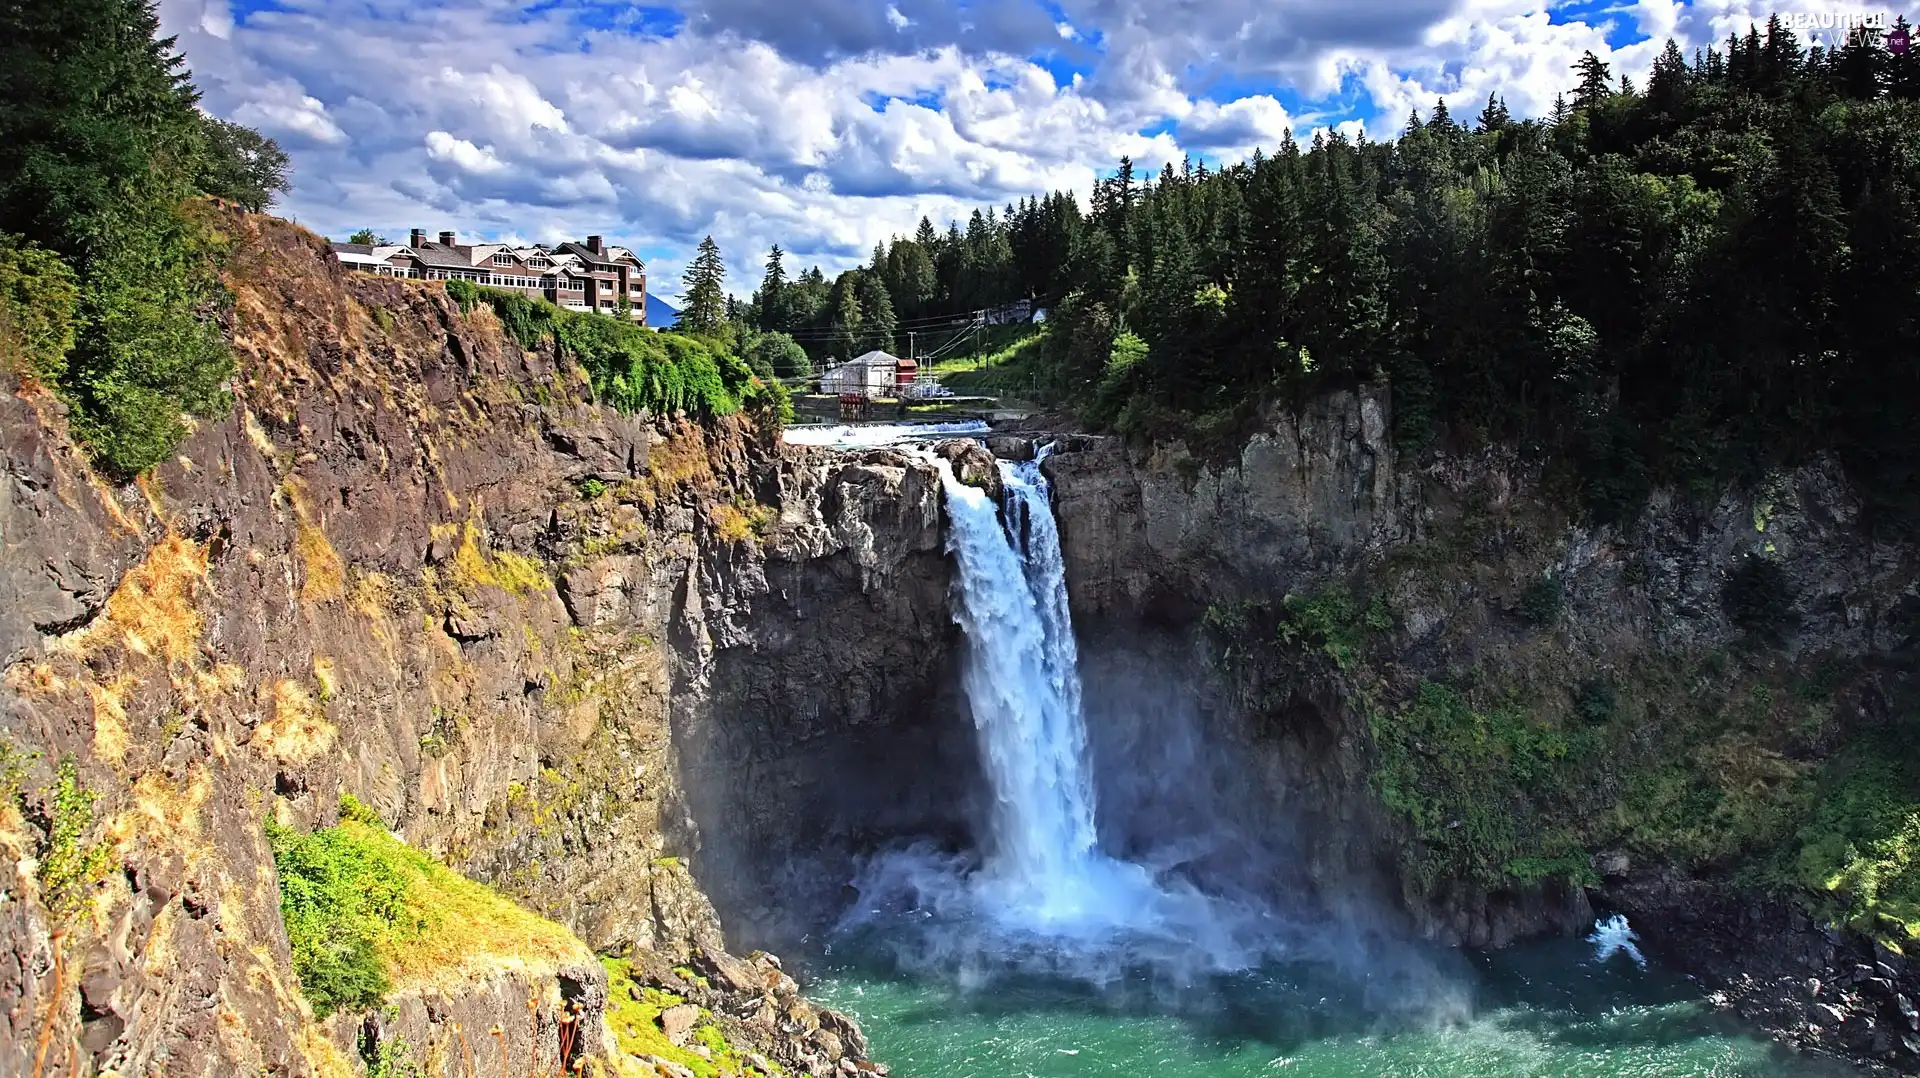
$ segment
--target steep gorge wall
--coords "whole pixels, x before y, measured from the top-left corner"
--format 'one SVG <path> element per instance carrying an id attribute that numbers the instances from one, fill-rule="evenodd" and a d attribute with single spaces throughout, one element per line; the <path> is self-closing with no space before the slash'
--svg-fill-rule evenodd
<path id="1" fill-rule="evenodd" d="M 1538 466 L 1497 450 L 1412 461 L 1394 450 L 1387 391 L 1368 387 L 1278 414 L 1228 462 L 1202 460 L 1178 444 L 1132 449 L 1110 439 L 1068 437 L 1051 461 L 1075 610 L 1092 666 L 1147 651 L 1182 684 L 1209 735 L 1241 748 L 1272 834 L 1280 834 L 1315 890 L 1381 897 L 1380 908 L 1407 928 L 1437 940 L 1483 947 L 1590 924 L 1594 904 L 1635 913 L 1640 932 L 1703 974 L 1769 987 L 1751 1001 L 1754 1015 L 1802 1040 L 1888 1061 L 1920 1059 L 1907 1014 L 1916 978 L 1881 968 L 1867 938 L 1827 927 L 1740 873 L 1779 865 L 1831 763 L 1916 713 L 1912 673 L 1920 629 L 1920 551 L 1863 527 L 1860 504 L 1835 466 L 1816 464 L 1711 498 L 1662 491 L 1631 526 L 1588 527 L 1561 508 L 1571 501 Z M 1090 677 L 1096 736 L 1124 747 L 1154 736 L 1126 698 L 1110 701 L 1104 735 Z M 1727 587 L 1759 561 L 1770 625 L 1737 622 Z"/>
<path id="2" fill-rule="evenodd" d="M 57 402 L 6 374 L 0 404 L 1 729 L 27 809 L 50 803 L 57 760 L 74 760 L 79 786 L 97 796 L 77 844 L 100 855 L 55 895 L 37 866 L 59 852 L 51 823 L 11 812 L 0 836 L 13 872 L 0 913 L 0 1070 L 27 1074 L 42 1038 L 81 1074 L 330 1073 L 353 1035 L 349 1019 L 316 1026 L 294 983 L 263 820 L 270 812 L 302 827 L 331 823 L 342 791 L 356 795 L 409 841 L 568 926 L 592 949 L 671 962 L 725 942 L 708 893 L 739 918 L 746 944 L 781 934 L 773 870 L 804 840 L 817 864 L 844 864 L 857 850 L 844 821 L 884 802 L 917 830 L 951 826 L 955 769 L 917 771 L 951 725 L 952 635 L 938 546 L 939 488 L 930 468 L 885 453 L 854 460 L 774 446 L 746 420 L 650 422 L 593 405 L 577 369 L 514 344 L 485 309 L 463 315 L 435 285 L 343 273 L 312 234 L 267 218 L 231 216 L 232 339 L 240 359 L 233 412 L 194 431 L 175 460 L 126 488 L 101 484 L 65 435 Z M 605 994 L 599 968 L 544 970 L 501 956 L 507 987 L 408 992 L 399 1025 L 419 1032 L 466 1013 L 477 1038 L 489 991 L 521 1013 L 525 993 Z M 856 759 L 881 760 L 866 791 L 824 811 L 815 796 Z"/>

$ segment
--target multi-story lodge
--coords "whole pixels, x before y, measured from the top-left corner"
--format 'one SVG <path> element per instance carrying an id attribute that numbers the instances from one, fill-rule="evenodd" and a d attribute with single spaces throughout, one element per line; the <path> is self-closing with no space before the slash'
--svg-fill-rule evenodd
<path id="1" fill-rule="evenodd" d="M 646 308 L 645 265 L 627 248 L 606 245 L 600 235 L 589 236 L 584 243 L 570 241 L 557 246 L 492 243 L 460 244 L 452 231 L 441 231 L 437 242 L 428 241 L 424 230 L 413 229 L 408 243 L 375 245 L 335 242 L 330 244 L 338 260 L 348 268 L 392 276 L 442 280 L 459 279 L 546 299 L 566 309 L 616 314 L 622 297 L 627 298 L 631 320 L 644 325 Z"/>

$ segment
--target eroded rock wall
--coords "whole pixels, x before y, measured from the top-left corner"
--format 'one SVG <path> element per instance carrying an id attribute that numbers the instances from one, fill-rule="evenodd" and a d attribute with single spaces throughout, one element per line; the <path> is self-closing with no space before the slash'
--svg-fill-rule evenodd
<path id="1" fill-rule="evenodd" d="M 271 811 L 304 827 L 330 823 L 342 792 L 354 793 L 408 840 L 568 926 L 597 951 L 639 947 L 668 961 L 729 943 L 705 893 L 765 901 L 779 881 L 753 877 L 806 841 L 828 859 L 851 856 L 839 815 L 806 837 L 789 817 L 863 758 L 910 762 L 943 708 L 950 652 L 933 473 L 903 458 L 850 459 L 778 447 L 742 416 L 706 425 L 626 416 L 592 404 L 581 373 L 549 352 L 520 349 L 484 308 L 463 314 L 437 285 L 343 273 L 314 235 L 269 218 L 231 216 L 232 338 L 240 360 L 232 412 L 199 425 L 173 460 L 133 486 L 103 485 L 65 435 L 57 402 L 6 374 L 0 397 L 1 738 L 20 761 L 22 805 L 0 828 L 11 874 L 0 909 L 0 1019 L 0 1070 L 29 1074 L 42 1039 L 85 1074 L 327 1073 L 347 1065 L 311 1020 L 294 982 L 262 820 Z M 45 888 L 37 865 L 59 853 L 43 818 L 64 759 L 94 800 L 77 848 L 99 855 Z M 883 801 L 914 778 L 898 767 L 869 783 Z M 69 957 L 56 971 L 51 940 L 58 930 Z"/>
<path id="2" fill-rule="evenodd" d="M 1785 668 L 1814 655 L 1867 659 L 1911 646 L 1920 561 L 1911 545 L 1875 536 L 1860 526 L 1858 502 L 1832 465 L 1805 466 L 1753 489 L 1701 500 L 1661 491 L 1638 521 L 1628 527 L 1591 527 L 1568 515 L 1566 492 L 1549 489 L 1539 470 L 1505 453 L 1443 454 L 1426 464 L 1400 458 L 1391 443 L 1388 393 L 1377 388 L 1323 398 L 1298 415 L 1281 412 L 1228 463 L 1204 462 L 1176 443 L 1141 451 L 1111 439 L 1071 436 L 1050 459 L 1076 612 L 1096 652 L 1113 626 L 1149 626 L 1149 641 L 1210 705 L 1233 713 L 1217 725 L 1224 735 L 1268 741 L 1273 797 L 1339 823 L 1329 856 L 1351 841 L 1380 852 L 1362 861 L 1387 861 L 1405 838 L 1390 818 L 1369 808 L 1366 706 L 1349 696 L 1354 679 L 1299 672 L 1278 682 L 1256 671 L 1223 669 L 1220 642 L 1206 639 L 1206 616 L 1252 602 L 1274 605 L 1336 586 L 1383 598 L 1393 625 L 1372 638 L 1368 664 L 1388 697 L 1424 680 L 1492 670 L 1532 693 L 1631 667 L 1641 657 L 1733 653 L 1744 637 L 1721 601 L 1728 576 L 1751 553 L 1782 567 L 1795 630 L 1779 647 L 1741 653 L 1754 666 Z M 1502 943 L 1584 910 L 1505 908 L 1508 895 L 1464 894 L 1454 909 L 1414 903 L 1408 911 L 1431 936 L 1475 944 Z M 1549 581 L 1554 605 L 1541 625 L 1524 608 L 1529 587 Z M 1835 712 L 1840 725 L 1857 706 L 1874 707 L 1871 678 Z"/>
<path id="3" fill-rule="evenodd" d="M 1871 529 L 1838 467 L 1817 461 L 1741 490 L 1659 493 L 1631 525 L 1591 526 L 1566 510 L 1576 502 L 1563 481 L 1506 451 L 1444 452 L 1416 461 L 1395 452 L 1387 391 L 1367 388 L 1278 414 L 1229 461 L 1203 460 L 1178 444 L 1132 449 L 1113 439 L 1065 436 L 1045 467 L 1054 481 L 1074 607 L 1092 666 L 1151 662 L 1181 684 L 1212 736 L 1243 747 L 1272 820 L 1321 890 L 1381 896 L 1380 907 L 1407 928 L 1441 941 L 1481 947 L 1585 927 L 1598 905 L 1631 913 L 1645 938 L 1721 984 L 1769 987 L 1733 995 L 1747 1012 L 1797 1040 L 1883 1061 L 1917 1060 L 1905 973 L 1880 969 L 1868 941 L 1742 887 L 1733 872 L 1761 835 L 1836 751 L 1911 712 L 1913 651 L 1920 638 L 1920 560 L 1914 546 Z M 1417 715 L 1425 692 L 1528 731 L 1551 730 L 1545 751 L 1589 754 L 1538 791 L 1484 783 L 1483 792 L 1533 840 L 1551 824 L 1579 859 L 1491 866 L 1491 877 L 1446 872 L 1469 858 L 1475 818 L 1437 813 L 1424 827 L 1384 804 L 1382 731 Z M 1400 777 L 1421 781 L 1453 765 L 1471 789 L 1474 768 L 1508 768 L 1503 748 L 1452 757 L 1422 734 L 1403 738 Z M 1152 727 L 1123 696 L 1103 720 L 1090 678 L 1095 737 L 1131 750 Z M 1770 566 L 1759 618 L 1736 619 L 1728 584 L 1756 559 Z M 1353 606 L 1288 605 L 1337 592 Z M 1350 623 L 1324 633 L 1330 609 Z M 1579 846 L 1611 831 L 1613 846 Z"/>

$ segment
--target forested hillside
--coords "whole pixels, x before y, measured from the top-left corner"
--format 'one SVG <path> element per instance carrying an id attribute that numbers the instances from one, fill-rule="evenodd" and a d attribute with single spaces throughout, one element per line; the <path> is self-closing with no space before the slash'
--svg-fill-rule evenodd
<path id="1" fill-rule="evenodd" d="M 1025 375 L 1033 390 L 1096 425 L 1145 434 L 1166 429 L 1231 438 L 1260 404 L 1359 379 L 1390 379 L 1401 446 L 1510 440 L 1549 457 L 1599 520 L 1630 515 L 1654 482 L 1705 488 L 1819 451 L 1839 452 L 1885 522 L 1913 518 L 1917 437 L 1909 418 L 1920 388 L 1920 55 L 1859 37 L 1842 49 L 1806 48 L 1776 22 L 1689 58 L 1671 44 L 1639 87 L 1590 56 L 1569 76 L 1570 91 L 1547 119 L 1515 120 L 1496 96 L 1468 123 L 1440 103 L 1387 144 L 1325 135 L 1215 170 L 1199 162 L 1141 177 L 1127 160 L 1097 187 L 1087 210 L 1060 193 L 981 213 L 941 234 L 929 222 L 875 251 L 872 264 L 829 283 L 816 269 L 789 282 L 777 250 L 761 288 L 739 314 L 764 330 L 788 331 L 816 352 L 893 345 L 901 329 L 1023 297 L 1053 309 L 1047 341 Z"/>

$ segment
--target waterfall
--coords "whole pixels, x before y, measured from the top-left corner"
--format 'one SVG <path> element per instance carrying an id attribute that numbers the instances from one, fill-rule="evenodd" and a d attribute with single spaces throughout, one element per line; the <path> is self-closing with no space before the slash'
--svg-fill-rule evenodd
<path id="1" fill-rule="evenodd" d="M 969 884 L 973 907 L 1009 931 L 1087 946 L 1124 940 L 1130 950 L 1152 940 L 1212 956 L 1223 966 L 1239 965 L 1230 925 L 1213 902 L 1183 881 L 1156 881 L 1148 868 L 1101 854 L 1075 636 L 1069 610 L 1063 552 L 1042 467 L 1047 450 L 1028 463 L 997 462 L 1005 490 L 1004 509 L 984 492 L 957 480 L 948 461 L 939 460 L 949 512 L 948 546 L 959 568 L 955 617 L 969 641 L 961 678 L 978 733 L 992 801 L 985 863 Z"/>
<path id="2" fill-rule="evenodd" d="M 887 944 L 906 968 L 949 970 L 970 984 L 1009 968 L 1106 984 L 1149 968 L 1185 983 L 1211 972 L 1246 969 L 1274 953 L 1274 924 L 1268 910 L 1205 894 L 1178 875 L 1159 878 L 1147 866 L 1106 855 L 1099 848 L 1095 786 L 1061 543 L 1044 476 L 1045 449 L 1030 463 L 997 462 L 1005 493 L 1002 504 L 956 477 L 949 461 L 924 453 L 942 476 L 948 519 L 946 544 L 957 568 L 953 615 L 968 641 L 960 678 L 976 730 L 989 796 L 978 854 L 953 854 L 923 842 L 884 852 L 864 864 L 855 883 L 862 901 L 842 918 L 843 931 L 881 922 L 894 925 Z"/>
<path id="3" fill-rule="evenodd" d="M 1089 769 L 1075 642 L 1067 606 L 1061 549 L 1039 460 L 1019 465 L 999 462 L 1006 493 L 1006 516 L 985 492 L 957 480 L 948 462 L 940 461 L 951 522 L 948 544 L 960 570 L 955 615 L 970 644 L 962 681 L 980 736 L 983 760 L 993 795 L 988 860 L 982 885 L 1002 912 L 1052 927 L 1084 920 L 1106 906 L 1115 864 L 1098 855 L 1092 778 Z"/>
<path id="4" fill-rule="evenodd" d="M 947 513 L 946 544 L 956 568 L 952 613 L 967 641 L 960 677 L 976 732 L 987 795 L 976 849 L 958 851 L 925 838 L 885 849 L 862 861 L 853 882 L 860 899 L 843 914 L 835 931 L 856 951 L 875 946 L 902 969 L 951 977 L 963 987 L 979 987 L 1007 974 L 1065 978 L 1102 987 L 1146 984 L 1177 997 L 1211 977 L 1247 974 L 1274 960 L 1317 962 L 1364 972 L 1358 995 L 1386 1009 L 1442 998 L 1455 1011 L 1464 1005 L 1422 959 L 1373 947 L 1362 926 L 1300 918 L 1254 893 L 1202 891 L 1182 858 L 1160 859 L 1158 870 L 1100 850 L 1096 786 L 1062 546 L 1043 469 L 1047 448 L 1030 463 L 996 462 L 1005 495 L 1000 502 L 957 478 L 951 461 L 920 451 L 941 476 Z M 1143 759 L 1114 762 L 1116 766 L 1155 766 Z"/>

